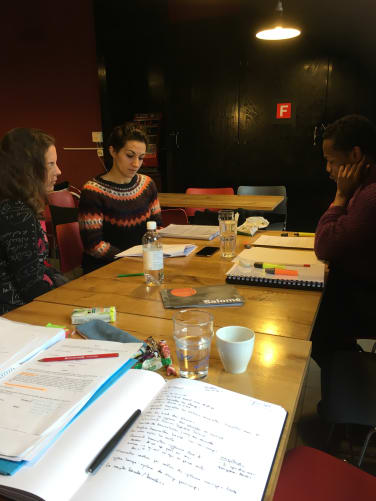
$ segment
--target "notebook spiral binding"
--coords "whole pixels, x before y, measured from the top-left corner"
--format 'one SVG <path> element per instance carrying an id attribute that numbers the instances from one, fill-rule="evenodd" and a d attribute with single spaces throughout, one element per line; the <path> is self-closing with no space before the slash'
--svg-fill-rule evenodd
<path id="1" fill-rule="evenodd" d="M 263 286 L 277 288 L 285 288 L 307 290 L 322 290 L 324 286 L 322 282 L 312 281 L 284 280 L 278 279 L 267 278 L 257 277 L 253 277 L 239 276 L 229 275 L 225 278 L 227 283 L 243 285 L 258 286 Z"/>

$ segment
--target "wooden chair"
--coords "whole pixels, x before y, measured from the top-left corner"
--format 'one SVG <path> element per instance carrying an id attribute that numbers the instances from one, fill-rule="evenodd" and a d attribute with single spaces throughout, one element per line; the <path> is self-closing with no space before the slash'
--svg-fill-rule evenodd
<path id="1" fill-rule="evenodd" d="M 376 497 L 376 478 L 352 465 L 321 451 L 303 445 L 288 452 L 283 463 L 274 496 L 272 501 L 357 501 L 373 501 Z"/>
<path id="2" fill-rule="evenodd" d="M 164 227 L 169 225 L 170 224 L 176 224 L 183 225 L 188 224 L 188 218 L 185 210 L 181 208 L 175 208 L 173 209 L 162 209 L 161 211 L 162 225 Z"/>
<path id="3" fill-rule="evenodd" d="M 226 187 L 222 188 L 187 188 L 186 191 L 187 194 L 225 194 L 234 195 L 234 190 L 230 187 Z M 188 217 L 194 216 L 196 211 L 204 211 L 204 208 L 185 208 Z M 220 208 L 216 209 L 209 209 L 210 211 L 217 212 Z"/>
<path id="4" fill-rule="evenodd" d="M 66 273 L 81 266 L 83 251 L 83 245 L 81 240 L 78 222 L 73 222 L 71 223 L 61 224 L 56 226 L 56 237 L 60 263 L 60 269 L 61 273 Z"/>
<path id="5" fill-rule="evenodd" d="M 237 195 L 279 195 L 284 197 L 284 199 L 271 213 L 263 211 L 262 212 L 258 211 L 253 215 L 259 215 L 263 216 L 268 220 L 268 214 L 271 222 L 267 229 L 274 230 L 285 230 L 287 226 L 287 192 L 285 186 L 239 186 L 237 191 Z M 278 217 L 282 217 L 282 221 L 273 221 L 274 214 Z"/>

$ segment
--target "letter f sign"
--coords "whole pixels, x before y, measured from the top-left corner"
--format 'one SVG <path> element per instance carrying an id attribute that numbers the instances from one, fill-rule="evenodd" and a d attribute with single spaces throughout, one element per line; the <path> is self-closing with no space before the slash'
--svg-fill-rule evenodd
<path id="1" fill-rule="evenodd" d="M 277 119 L 290 119 L 291 117 L 291 103 L 277 103 L 277 107 L 276 116 Z"/>

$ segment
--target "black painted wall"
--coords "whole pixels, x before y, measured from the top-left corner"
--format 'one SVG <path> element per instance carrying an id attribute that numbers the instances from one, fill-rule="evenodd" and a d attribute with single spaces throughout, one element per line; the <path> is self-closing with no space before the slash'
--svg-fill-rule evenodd
<path id="1" fill-rule="evenodd" d="M 161 144 L 160 166 L 163 190 L 181 192 L 190 186 L 212 187 L 223 186 L 256 185 L 285 184 L 288 192 L 289 229 L 313 230 L 319 217 L 331 201 L 335 187 L 326 175 L 319 144 L 314 145 L 314 128 L 348 113 L 362 113 L 375 120 L 374 73 L 374 60 L 366 57 L 361 45 L 334 44 L 329 31 L 307 28 L 304 36 L 294 40 L 274 43 L 262 42 L 254 38 L 252 31 L 259 21 L 260 13 L 256 8 L 254 17 L 248 2 L 237 0 L 234 7 L 225 13 L 177 19 L 169 0 L 141 0 L 135 5 L 112 0 L 95 0 L 98 45 L 105 61 L 110 122 L 114 125 L 131 119 L 135 112 L 163 111 L 164 117 Z M 295 125 L 275 124 L 273 104 L 280 99 L 292 101 L 296 110 Z"/>

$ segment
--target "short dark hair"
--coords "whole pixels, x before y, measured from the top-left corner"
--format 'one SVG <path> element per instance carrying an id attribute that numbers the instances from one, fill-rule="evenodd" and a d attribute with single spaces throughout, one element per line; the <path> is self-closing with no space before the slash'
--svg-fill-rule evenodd
<path id="1" fill-rule="evenodd" d="M 364 154 L 367 154 L 376 159 L 376 126 L 365 116 L 353 114 L 355 115 L 347 115 L 328 125 L 323 134 L 323 140 L 330 139 L 333 141 L 333 148 L 338 151 L 342 151 L 347 152 L 351 151 L 354 146 L 359 146 Z"/>
<path id="2" fill-rule="evenodd" d="M 15 200 L 20 200 L 32 208 L 37 215 L 42 213 L 44 209 L 46 194 L 45 182 L 47 174 L 45 162 L 45 154 L 50 146 L 55 144 L 55 139 L 39 129 L 27 128 L 15 128 L 6 133 L 0 141 L 0 150 L 1 154 L 0 171 L 1 180 L 0 187 L 0 200 L 8 199 Z"/>
<path id="3" fill-rule="evenodd" d="M 138 141 L 143 143 L 148 147 L 148 140 L 147 135 L 144 130 L 137 126 L 133 123 L 125 123 L 125 124 L 117 126 L 113 129 L 107 141 L 107 147 L 112 146 L 116 152 L 117 152 L 124 147 L 127 141 Z"/>

